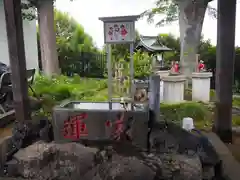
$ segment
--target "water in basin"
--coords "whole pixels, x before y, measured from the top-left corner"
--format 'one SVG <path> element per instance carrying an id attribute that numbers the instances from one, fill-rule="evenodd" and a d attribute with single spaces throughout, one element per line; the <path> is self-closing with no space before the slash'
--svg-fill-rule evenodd
<path id="1" fill-rule="evenodd" d="M 107 102 L 71 102 L 66 105 L 63 107 L 70 108 L 86 110 L 109 110 L 109 103 Z M 117 102 L 113 102 L 112 105 L 112 110 L 124 110 L 123 106 L 119 103 Z M 134 107 L 134 110 L 143 110 L 144 108 L 144 106 L 143 105 L 139 105 Z M 127 108 L 129 109 L 131 108 L 131 104 L 129 103 Z"/>

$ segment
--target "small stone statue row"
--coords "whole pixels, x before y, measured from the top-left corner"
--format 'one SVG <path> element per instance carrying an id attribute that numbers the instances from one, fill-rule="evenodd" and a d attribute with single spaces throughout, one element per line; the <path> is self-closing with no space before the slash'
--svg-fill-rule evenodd
<path id="1" fill-rule="evenodd" d="M 175 75 L 180 74 L 180 66 L 178 61 L 172 61 L 171 69 L 170 70 L 170 74 L 172 75 L 177 74 Z M 197 65 L 196 72 L 203 72 L 207 71 L 205 69 L 205 65 L 203 60 L 200 60 Z"/>

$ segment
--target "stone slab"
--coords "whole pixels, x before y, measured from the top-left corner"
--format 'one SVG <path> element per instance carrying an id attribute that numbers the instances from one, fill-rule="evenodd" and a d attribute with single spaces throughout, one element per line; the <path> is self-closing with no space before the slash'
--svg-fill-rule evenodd
<path id="1" fill-rule="evenodd" d="M 239 162 L 235 159 L 230 151 L 227 147 L 220 139 L 215 133 L 211 132 L 204 132 L 204 134 L 215 148 L 222 162 L 222 165 L 223 175 L 227 177 L 228 179 L 233 180 L 239 180 L 240 176 L 240 166 Z"/>

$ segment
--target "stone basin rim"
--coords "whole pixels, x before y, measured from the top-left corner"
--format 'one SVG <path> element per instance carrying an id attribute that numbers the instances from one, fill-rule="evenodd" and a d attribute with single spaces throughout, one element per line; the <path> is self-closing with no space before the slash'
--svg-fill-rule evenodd
<path id="1" fill-rule="evenodd" d="M 182 75 L 178 75 L 174 76 L 165 76 L 161 78 L 163 82 L 181 82 L 186 81 L 187 77 L 186 79 L 186 76 Z"/>
<path id="2" fill-rule="evenodd" d="M 212 72 L 194 72 L 196 73 L 192 73 L 192 78 L 209 78 L 213 76 Z"/>

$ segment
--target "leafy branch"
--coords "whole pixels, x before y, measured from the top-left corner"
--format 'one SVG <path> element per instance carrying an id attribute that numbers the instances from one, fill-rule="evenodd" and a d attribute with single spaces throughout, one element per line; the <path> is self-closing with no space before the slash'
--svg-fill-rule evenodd
<path id="1" fill-rule="evenodd" d="M 179 0 L 157 0 L 155 3 L 155 7 L 147 10 L 142 13 L 141 16 L 142 17 L 147 17 L 148 24 L 149 23 L 154 23 L 154 17 L 156 16 L 160 16 L 161 18 L 161 20 L 156 23 L 156 26 L 162 26 L 170 24 L 178 20 L 179 19 L 178 14 L 179 14 L 179 10 L 178 6 Z M 208 5 L 208 14 L 213 17 L 216 18 L 217 18 L 217 10 L 214 8 Z M 206 0 L 206 4 L 207 3 L 213 0 Z M 196 1 L 198 0 L 194 0 L 192 1 Z"/>

